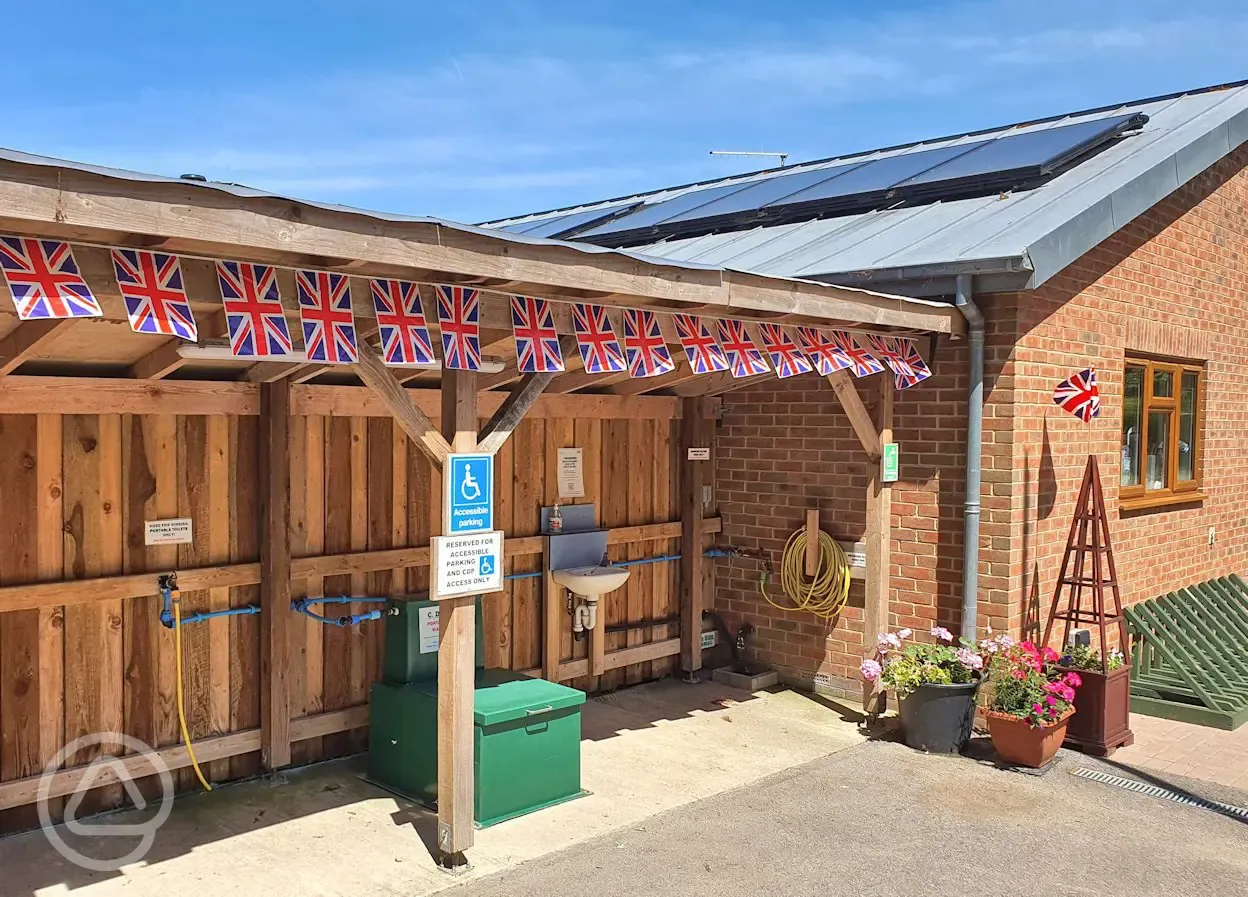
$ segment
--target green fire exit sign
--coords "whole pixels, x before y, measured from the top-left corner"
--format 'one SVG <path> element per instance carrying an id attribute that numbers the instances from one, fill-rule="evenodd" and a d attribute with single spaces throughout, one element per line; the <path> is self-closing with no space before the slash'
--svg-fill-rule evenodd
<path id="1" fill-rule="evenodd" d="M 887 443 L 882 445 L 882 455 L 881 464 L 882 472 L 881 476 L 882 482 L 889 483 L 898 481 L 899 467 L 899 445 L 895 443 Z"/>

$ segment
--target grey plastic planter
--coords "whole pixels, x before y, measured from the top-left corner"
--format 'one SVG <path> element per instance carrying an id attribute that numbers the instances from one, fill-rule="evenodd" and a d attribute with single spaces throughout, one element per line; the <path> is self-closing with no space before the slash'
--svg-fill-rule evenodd
<path id="1" fill-rule="evenodd" d="M 971 737 L 975 710 L 975 696 L 979 682 L 962 684 L 928 684 L 920 686 L 913 692 L 900 700 L 899 711 L 904 742 L 910 747 L 932 753 L 956 753 L 964 748 Z"/>

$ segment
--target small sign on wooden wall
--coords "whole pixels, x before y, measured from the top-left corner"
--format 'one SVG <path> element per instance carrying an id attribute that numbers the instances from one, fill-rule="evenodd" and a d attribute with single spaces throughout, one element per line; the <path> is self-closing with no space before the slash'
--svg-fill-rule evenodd
<path id="1" fill-rule="evenodd" d="M 572 448 L 559 448 L 557 457 L 558 467 L 557 474 L 559 499 L 584 497 L 583 456 L 582 448 L 574 447 Z"/>
<path id="2" fill-rule="evenodd" d="M 706 461 L 710 460 L 710 447 L 689 447 L 687 454 L 687 459 L 691 461 Z"/>
<path id="3" fill-rule="evenodd" d="M 190 544 L 193 540 L 193 521 L 189 518 L 178 518 L 180 519 L 150 520 L 145 522 L 145 546 L 161 545 Z"/>

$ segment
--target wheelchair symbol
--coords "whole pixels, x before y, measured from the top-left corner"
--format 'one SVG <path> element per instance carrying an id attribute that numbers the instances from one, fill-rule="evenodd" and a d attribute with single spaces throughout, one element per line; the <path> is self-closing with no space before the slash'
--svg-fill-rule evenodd
<path id="1" fill-rule="evenodd" d="M 491 575 L 494 571 L 494 560 L 492 555 L 484 555 L 479 558 L 479 575 L 486 576 Z"/>
<path id="2" fill-rule="evenodd" d="M 464 465 L 464 477 L 460 489 L 462 498 L 466 501 L 475 501 L 481 497 L 481 489 L 479 485 L 472 475 L 470 466 Z"/>

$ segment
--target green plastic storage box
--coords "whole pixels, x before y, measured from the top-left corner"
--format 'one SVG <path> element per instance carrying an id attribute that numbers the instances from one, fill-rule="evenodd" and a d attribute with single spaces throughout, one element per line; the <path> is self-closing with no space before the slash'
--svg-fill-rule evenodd
<path id="1" fill-rule="evenodd" d="M 506 670 L 478 670 L 474 699 L 474 818 L 478 826 L 487 826 L 580 796 L 580 710 L 586 696 L 581 691 Z M 392 791 L 430 807 L 436 806 L 437 778 L 437 681 L 428 680 L 404 685 L 382 682 L 372 688 L 369 778 Z"/>
<path id="2" fill-rule="evenodd" d="M 423 610 L 436 608 L 439 602 L 429 601 L 396 601 L 393 606 L 397 613 L 385 617 L 385 640 L 383 656 L 383 678 L 389 682 L 399 684 L 437 679 L 438 654 L 436 648 L 421 653 L 421 622 Z M 482 611 L 482 597 L 477 597 L 475 623 L 475 661 L 478 668 L 484 668 L 484 629 Z M 433 647 L 426 643 L 426 649 Z"/>

